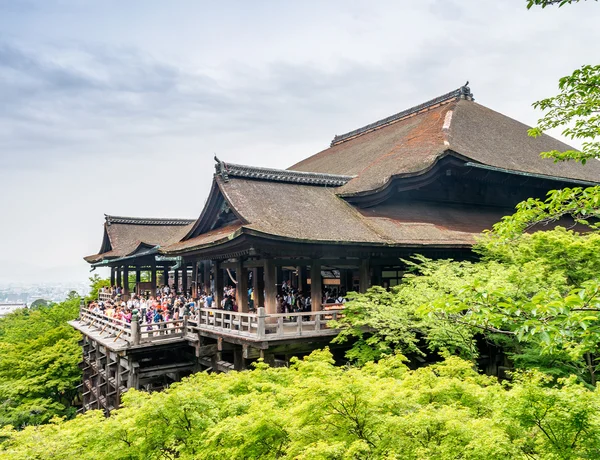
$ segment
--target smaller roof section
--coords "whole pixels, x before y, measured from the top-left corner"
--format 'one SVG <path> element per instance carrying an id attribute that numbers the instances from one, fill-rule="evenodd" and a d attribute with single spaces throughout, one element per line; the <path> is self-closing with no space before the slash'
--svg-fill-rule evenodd
<path id="1" fill-rule="evenodd" d="M 179 241 L 189 231 L 195 220 L 191 219 L 169 218 L 129 217 L 105 215 L 104 232 L 102 244 L 99 253 L 84 258 L 89 264 L 95 264 L 107 260 L 117 259 L 130 256 L 148 254 L 148 249 L 172 244 Z"/>

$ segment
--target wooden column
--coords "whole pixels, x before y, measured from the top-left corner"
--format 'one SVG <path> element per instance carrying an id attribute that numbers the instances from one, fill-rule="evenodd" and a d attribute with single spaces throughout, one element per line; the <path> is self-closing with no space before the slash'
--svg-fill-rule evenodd
<path id="1" fill-rule="evenodd" d="M 242 258 L 239 258 L 236 265 L 236 278 L 237 282 L 236 289 L 236 298 L 238 306 L 238 311 L 246 313 L 249 311 L 248 304 L 248 270 L 243 266 L 243 262 Z"/>
<path id="2" fill-rule="evenodd" d="M 128 295 L 130 291 L 129 290 L 129 268 L 126 264 L 123 269 L 123 294 Z"/>
<path id="3" fill-rule="evenodd" d="M 136 283 L 135 292 L 136 294 L 139 293 L 139 288 L 138 290 L 139 285 L 141 282 L 141 270 L 139 266 L 137 266 L 135 271 L 136 275 Z"/>
<path id="4" fill-rule="evenodd" d="M 203 288 L 207 294 L 210 294 L 211 289 L 210 282 L 210 276 L 211 262 L 207 260 L 208 261 L 204 261 L 204 284 Z"/>
<path id="5" fill-rule="evenodd" d="M 345 279 L 345 286 L 346 292 L 350 292 L 353 291 L 353 274 L 354 270 L 350 269 L 346 269 L 345 271 L 344 269 Z"/>
<path id="6" fill-rule="evenodd" d="M 323 297 L 322 289 L 321 264 L 319 260 L 311 260 L 311 311 L 318 311 L 322 310 L 322 295 Z"/>
<path id="7" fill-rule="evenodd" d="M 372 271 L 371 286 L 381 286 L 382 284 L 382 266 L 378 265 L 379 266 L 372 266 Z"/>
<path id="8" fill-rule="evenodd" d="M 198 276 L 197 295 L 199 296 L 203 291 L 204 290 L 205 278 L 204 266 L 205 262 L 201 261 L 202 262 L 198 262 Z"/>
<path id="9" fill-rule="evenodd" d="M 151 296 L 155 296 L 156 295 L 157 281 L 157 267 L 153 264 L 150 271 L 151 275 Z"/>
<path id="10" fill-rule="evenodd" d="M 179 289 L 179 271 L 178 269 L 174 269 L 174 290 L 176 293 Z"/>
<path id="11" fill-rule="evenodd" d="M 191 288 L 192 297 L 195 298 L 198 296 L 198 263 L 196 260 L 192 265 L 192 290 Z"/>
<path id="12" fill-rule="evenodd" d="M 223 298 L 224 279 L 223 270 L 217 260 L 214 264 L 215 274 L 215 286 L 214 291 L 215 289 L 214 295 L 215 307 L 220 309 Z"/>
<path id="13" fill-rule="evenodd" d="M 111 267 L 110 276 L 110 285 L 111 287 L 115 285 L 115 267 Z"/>
<path id="14" fill-rule="evenodd" d="M 121 271 L 121 267 L 117 267 L 116 270 L 116 285 L 117 287 L 121 287 L 122 285 Z"/>
<path id="15" fill-rule="evenodd" d="M 359 292 L 364 293 L 368 290 L 370 283 L 369 267 L 369 263 L 368 259 L 363 259 L 360 264 L 359 273 Z"/>
<path id="16" fill-rule="evenodd" d="M 252 299 L 253 301 L 253 307 L 256 311 L 259 305 L 257 303 L 257 291 L 258 275 L 259 269 L 254 267 L 251 271 L 252 275 L 252 298 L 250 299 L 249 297 L 249 303 Z"/>
<path id="17" fill-rule="evenodd" d="M 168 286 L 169 282 L 169 269 L 168 265 L 165 265 L 163 268 L 163 284 L 167 286 Z"/>
<path id="18" fill-rule="evenodd" d="M 265 259 L 264 272 L 264 306 L 267 314 L 273 314 L 277 313 L 277 304 L 276 300 L 277 292 L 277 270 L 273 259 Z"/>
<path id="19" fill-rule="evenodd" d="M 302 292 L 305 296 L 307 292 L 306 273 L 306 267 L 304 266 L 299 266 L 297 267 L 298 273 L 298 290 Z"/>
<path id="20" fill-rule="evenodd" d="M 182 265 L 182 291 L 184 295 L 186 294 L 188 286 L 188 275 L 187 264 Z"/>
<path id="21" fill-rule="evenodd" d="M 255 270 L 256 276 L 254 279 L 254 287 L 253 285 L 254 292 L 255 308 L 264 307 L 265 305 L 265 271 L 264 267 L 260 267 Z"/>

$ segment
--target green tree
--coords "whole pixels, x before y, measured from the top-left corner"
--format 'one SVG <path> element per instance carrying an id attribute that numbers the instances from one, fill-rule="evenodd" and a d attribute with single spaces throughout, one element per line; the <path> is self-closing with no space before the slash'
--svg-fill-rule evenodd
<path id="1" fill-rule="evenodd" d="M 34 310 L 24 309 L 0 318 L 0 426 L 9 424 L 17 427 L 48 422 L 55 415 L 70 416 L 74 415 L 73 401 L 77 394 L 76 387 L 80 382 L 81 374 L 78 365 L 80 358 L 79 335 L 66 321 L 77 318 L 79 306 L 79 296 L 58 304 L 43 305 Z"/>
<path id="2" fill-rule="evenodd" d="M 560 7 L 569 4 L 578 3 L 582 0 L 526 0 L 528 10 L 534 6 L 540 6 L 544 8 L 548 6 L 557 5 Z M 594 0 L 597 1 L 599 0 Z"/>
<path id="3" fill-rule="evenodd" d="M 586 65 L 559 80 L 559 95 L 533 103 L 535 107 L 545 111 L 544 117 L 539 120 L 537 127 L 530 129 L 529 134 L 534 137 L 541 135 L 547 129 L 563 127 L 562 133 L 567 137 L 583 141 L 582 151 L 575 150 L 543 152 L 543 156 L 559 161 L 578 161 L 585 164 L 589 159 L 600 160 L 600 142 L 596 139 L 600 138 L 600 65 Z M 494 226 L 494 233 L 502 238 L 509 238 L 528 230 L 538 224 L 554 222 L 566 216 L 570 217 L 577 223 L 588 226 L 593 229 L 599 229 L 600 207 L 600 185 L 591 187 L 576 187 L 550 191 L 545 200 L 531 198 L 519 204 L 516 213 L 507 217 Z"/>
<path id="4" fill-rule="evenodd" d="M 90 284 L 90 292 L 86 298 L 86 301 L 89 301 L 98 299 L 98 294 L 100 289 L 104 287 L 110 287 L 110 279 L 106 278 L 101 278 L 99 275 L 95 274 L 89 278 Z"/>
<path id="5" fill-rule="evenodd" d="M 1 433 L 0 455 L 13 459 L 170 459 L 423 459 L 582 459 L 597 458 L 600 447 L 600 416 L 597 411 L 600 395 L 568 380 L 561 381 L 558 387 L 549 387 L 547 378 L 535 371 L 516 375 L 512 383 L 501 385 L 495 379 L 477 374 L 470 362 L 451 356 L 436 364 L 414 370 L 407 369 L 403 355 L 392 355 L 359 368 L 335 366 L 328 349 L 293 362 L 290 368 L 271 368 L 261 362 L 251 371 L 216 374 L 198 373 L 162 392 L 152 394 L 131 390 L 125 395 L 123 407 L 107 419 L 98 411 L 91 411 L 70 421 L 56 419 L 49 424 L 17 431 L 7 428 Z"/>
<path id="6" fill-rule="evenodd" d="M 30 306 L 29 308 L 33 310 L 43 306 L 47 306 L 48 305 L 48 301 L 43 299 L 36 299 Z"/>

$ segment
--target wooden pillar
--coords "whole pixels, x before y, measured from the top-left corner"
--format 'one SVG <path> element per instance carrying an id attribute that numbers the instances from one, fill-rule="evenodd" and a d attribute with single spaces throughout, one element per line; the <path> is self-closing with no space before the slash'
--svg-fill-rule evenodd
<path id="1" fill-rule="evenodd" d="M 242 258 L 239 258 L 236 265 L 236 278 L 237 282 L 236 289 L 236 298 L 238 306 L 238 312 L 242 312 L 246 313 L 249 311 L 248 304 L 248 270 L 244 266 Z"/>
<path id="2" fill-rule="evenodd" d="M 203 288 L 206 293 L 210 294 L 211 289 L 210 282 L 210 268 L 211 262 L 207 260 L 208 261 L 204 261 L 204 275 L 203 280 L 204 284 Z"/>
<path id="3" fill-rule="evenodd" d="M 278 282 L 281 286 L 283 284 L 284 276 L 284 274 L 283 267 L 279 266 L 276 266 L 276 275 L 275 279 L 277 280 L 276 284 L 276 286 Z M 277 289 L 276 293 L 280 292 Z"/>
<path id="4" fill-rule="evenodd" d="M 306 280 L 306 267 L 304 266 L 299 266 L 297 267 L 298 275 L 298 290 L 302 292 L 305 296 L 306 294 L 306 289 L 307 285 Z"/>
<path id="5" fill-rule="evenodd" d="M 359 273 L 359 293 L 365 293 L 368 289 L 370 284 L 369 267 L 369 263 L 368 259 L 363 259 L 360 264 Z"/>
<path id="6" fill-rule="evenodd" d="M 170 285 L 169 284 L 169 269 L 168 265 L 165 265 L 163 268 L 163 284 L 166 286 Z"/>
<path id="7" fill-rule="evenodd" d="M 221 308 L 221 303 L 223 299 L 223 293 L 224 283 L 223 270 L 220 266 L 219 262 L 215 261 L 214 265 L 215 271 L 215 286 L 214 290 L 215 290 L 214 294 L 215 308 Z"/>
<path id="8" fill-rule="evenodd" d="M 321 264 L 319 260 L 311 260 L 311 311 L 320 311 L 322 308 L 322 295 L 323 297 L 322 289 Z"/>
<path id="9" fill-rule="evenodd" d="M 382 268 L 381 264 L 376 266 L 371 267 L 372 271 L 371 286 L 381 286 L 382 284 Z"/>
<path id="10" fill-rule="evenodd" d="M 136 273 L 136 280 L 135 293 L 138 294 L 139 294 L 139 285 L 141 282 L 141 270 L 139 266 L 136 266 L 135 275 Z"/>
<path id="11" fill-rule="evenodd" d="M 110 285 L 111 287 L 115 285 L 115 267 L 111 267 L 110 276 Z"/>
<path id="12" fill-rule="evenodd" d="M 176 269 L 174 271 L 174 290 L 176 293 L 179 289 L 179 271 L 180 270 Z"/>
<path id="13" fill-rule="evenodd" d="M 192 265 L 192 286 L 191 293 L 193 298 L 196 298 L 198 295 L 198 263 L 196 260 Z"/>
<path id="14" fill-rule="evenodd" d="M 264 307 L 265 305 L 265 281 L 264 277 L 265 275 L 265 271 L 264 267 L 260 267 L 255 269 L 256 276 L 253 278 L 254 282 L 253 291 L 254 289 L 254 294 L 255 308 Z"/>
<path id="15" fill-rule="evenodd" d="M 129 268 L 126 264 L 123 269 L 123 294 L 128 295 L 130 291 L 129 290 Z"/>
<path id="16" fill-rule="evenodd" d="M 151 273 L 151 296 L 155 296 L 156 295 L 157 281 L 157 267 L 153 264 L 150 271 Z"/>
<path id="17" fill-rule="evenodd" d="M 187 291 L 188 285 L 188 275 L 187 264 L 182 265 L 182 293 L 185 295 Z"/>
<path id="18" fill-rule="evenodd" d="M 277 304 L 276 300 L 277 292 L 277 270 L 273 259 L 266 259 L 264 267 L 264 306 L 267 314 L 273 314 L 277 313 Z"/>
<path id="19" fill-rule="evenodd" d="M 117 287 L 121 287 L 122 285 L 121 271 L 121 267 L 120 266 L 116 268 L 116 285 Z"/>
<path id="20" fill-rule="evenodd" d="M 345 275 L 345 286 L 346 292 L 354 291 L 353 290 L 353 274 L 354 270 L 352 269 L 346 269 L 345 271 L 344 269 Z"/>

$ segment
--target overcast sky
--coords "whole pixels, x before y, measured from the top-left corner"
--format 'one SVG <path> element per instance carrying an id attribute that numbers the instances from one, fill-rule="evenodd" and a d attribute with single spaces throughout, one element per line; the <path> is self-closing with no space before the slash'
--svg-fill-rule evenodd
<path id="1" fill-rule="evenodd" d="M 284 168 L 327 147 L 333 137 L 461 86 L 468 79 L 477 102 L 532 125 L 540 116 L 530 107 L 533 101 L 556 93 L 557 79 L 585 63 L 597 63 L 600 51 L 599 5 L 594 3 L 527 11 L 523 0 L 261 1 L 170 1 L 0 0 L 0 281 L 86 280 L 90 269 L 81 257 L 98 252 L 101 243 L 103 214 L 196 218 L 203 208 L 214 170 L 213 153 L 225 161 Z"/>

